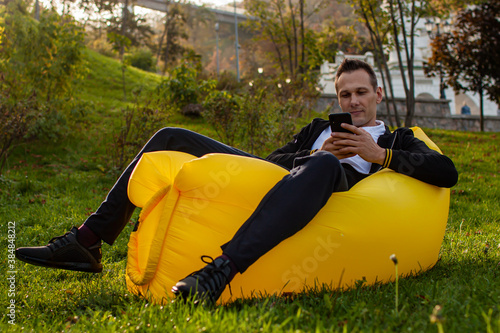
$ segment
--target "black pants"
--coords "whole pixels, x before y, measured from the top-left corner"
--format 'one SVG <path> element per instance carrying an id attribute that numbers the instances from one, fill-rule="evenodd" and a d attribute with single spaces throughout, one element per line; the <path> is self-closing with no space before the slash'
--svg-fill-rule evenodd
<path id="1" fill-rule="evenodd" d="M 267 193 L 253 214 L 240 228 L 231 240 L 223 246 L 223 253 L 229 256 L 242 273 L 260 257 L 282 241 L 294 234 L 305 226 L 326 203 L 333 192 L 345 191 L 361 178 L 352 173 L 350 169 L 344 170 L 338 159 L 329 153 L 320 151 L 310 156 L 297 158 L 293 169 Z M 166 150 L 184 152 L 199 157 L 209 153 L 222 153 L 259 158 L 250 154 L 191 131 L 178 128 L 164 128 L 156 133 L 148 142 L 121 175 L 100 206 L 84 223 L 107 243 L 112 244 L 128 222 L 135 208 L 128 198 L 127 187 L 132 172 L 143 153 Z"/>

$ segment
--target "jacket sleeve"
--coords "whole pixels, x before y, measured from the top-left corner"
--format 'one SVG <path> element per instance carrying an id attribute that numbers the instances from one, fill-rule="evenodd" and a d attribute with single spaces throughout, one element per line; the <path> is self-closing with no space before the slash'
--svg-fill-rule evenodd
<path id="1" fill-rule="evenodd" d="M 268 156 L 265 158 L 268 160 L 278 164 L 288 169 L 292 169 L 295 158 L 310 155 L 312 151 L 309 149 L 301 149 L 305 141 L 312 129 L 312 122 L 302 129 L 298 134 L 294 135 L 293 140 L 289 142 L 284 146 L 275 150 Z"/>
<path id="2" fill-rule="evenodd" d="M 412 177 L 435 186 L 448 188 L 454 186 L 458 180 L 458 173 L 451 159 L 431 149 L 422 141 L 414 137 L 413 132 L 409 129 L 400 132 L 398 149 L 387 149 L 388 156 L 384 165 L 395 171 Z"/>

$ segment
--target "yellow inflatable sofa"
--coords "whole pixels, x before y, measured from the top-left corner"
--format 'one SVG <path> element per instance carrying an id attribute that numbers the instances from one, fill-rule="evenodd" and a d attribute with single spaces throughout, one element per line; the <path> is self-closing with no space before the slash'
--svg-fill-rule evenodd
<path id="1" fill-rule="evenodd" d="M 427 270 L 436 263 L 447 223 L 449 204 L 449 189 L 439 188 L 386 169 L 361 181 L 347 192 L 335 193 L 312 221 L 303 229 L 277 246 L 261 258 L 243 274 L 237 274 L 231 284 L 232 296 L 227 287 L 219 301 L 226 302 L 239 298 L 301 291 L 305 288 L 325 284 L 334 288 L 349 288 L 359 280 L 366 280 L 367 284 L 391 281 L 395 276 L 395 267 L 389 256 L 395 254 L 399 260 L 398 273 L 403 276 Z M 263 160 L 223 154 L 211 154 L 198 158 L 184 153 L 164 151 L 144 154 L 132 174 L 128 189 L 129 198 L 137 206 L 142 208 L 138 229 L 132 233 L 129 241 L 126 281 L 129 290 L 156 303 L 168 302 L 172 297 L 171 288 L 176 282 L 205 265 L 199 258 L 203 255 L 215 257 L 221 254 L 220 246 L 229 241 L 240 226 L 251 214 L 265 194 L 287 173 L 285 169 Z M 415 135 L 424 141 L 433 149 L 440 150 L 419 128 L 413 128 Z"/>

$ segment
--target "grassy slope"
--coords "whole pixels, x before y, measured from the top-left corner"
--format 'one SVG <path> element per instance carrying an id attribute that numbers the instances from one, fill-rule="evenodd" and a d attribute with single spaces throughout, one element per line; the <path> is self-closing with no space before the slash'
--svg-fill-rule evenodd
<path id="1" fill-rule="evenodd" d="M 428 319 L 435 305 L 442 305 L 443 330 L 451 332 L 468 331 L 500 332 L 500 204 L 499 185 L 500 139 L 494 134 L 486 134 L 428 130 L 431 137 L 456 163 L 460 173 L 460 182 L 452 191 L 449 222 L 442 249 L 441 258 L 435 268 L 419 276 L 402 279 L 399 285 L 399 314 L 394 311 L 395 286 L 391 284 L 363 287 L 348 291 L 313 290 L 292 298 L 275 298 L 238 301 L 225 307 L 209 308 L 195 308 L 175 302 L 162 307 L 150 305 L 144 300 L 130 294 L 125 286 L 126 245 L 132 226 L 128 225 L 113 246 L 103 245 L 105 272 L 96 275 L 47 269 L 16 262 L 16 326 L 8 325 L 4 310 L 0 330 L 31 331 L 130 331 L 154 329 L 189 331 L 307 331 L 317 330 L 342 331 L 395 331 L 434 332 L 438 329 Z M 16 221 L 16 246 L 44 244 L 53 236 L 62 234 L 73 225 L 79 225 L 98 205 L 113 183 L 113 177 L 106 173 L 106 145 L 113 130 L 119 123 L 120 109 L 128 104 L 122 101 L 121 72 L 119 63 L 89 52 L 92 65 L 88 78 L 79 89 L 79 96 L 94 108 L 82 121 L 82 126 L 61 142 L 26 145 L 17 148 L 9 163 L 10 169 L 0 180 L 0 228 L 5 236 L 8 221 Z M 152 89 L 160 79 L 155 75 L 127 69 L 131 89 L 143 85 Z M 215 137 L 214 132 L 201 120 L 193 121 L 177 116 L 172 122 Z M 2 236 L 2 276 L 6 276 L 6 260 L 7 238 Z M 2 305 L 11 299 L 2 293 Z"/>
<path id="2" fill-rule="evenodd" d="M 80 88 L 78 93 L 81 98 L 87 100 L 100 104 L 111 110 L 122 106 L 123 96 L 123 90 L 122 69 L 119 63 L 115 60 L 104 56 L 92 51 L 87 50 L 87 54 L 89 71 L 86 80 L 80 83 Z M 142 71 L 133 67 L 127 67 L 125 74 L 127 96 L 131 98 L 131 93 L 142 88 L 149 89 L 153 89 L 161 81 L 161 77 L 156 74 Z"/>

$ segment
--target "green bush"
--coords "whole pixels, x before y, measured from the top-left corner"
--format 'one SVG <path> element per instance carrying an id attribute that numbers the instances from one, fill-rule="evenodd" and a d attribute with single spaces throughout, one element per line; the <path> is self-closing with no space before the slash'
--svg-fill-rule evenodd
<path id="1" fill-rule="evenodd" d="M 240 117 L 240 123 L 242 128 L 241 141 L 244 145 L 243 149 L 257 155 L 284 145 L 296 131 L 296 121 L 300 114 L 296 111 L 301 105 L 293 99 L 284 99 L 280 98 L 280 94 L 279 81 L 271 79 L 258 79 L 253 81 L 246 92 L 242 94 L 243 97 L 242 110 Z"/>
<path id="2" fill-rule="evenodd" d="M 161 83 L 158 87 L 158 92 L 180 112 L 189 104 L 200 104 L 208 93 L 214 90 L 216 83 L 214 80 L 205 80 L 199 79 L 199 72 L 196 66 L 196 64 L 184 62 L 183 64 L 173 69 L 170 76 Z"/>
<path id="3" fill-rule="evenodd" d="M 214 91 L 208 96 L 203 104 L 204 109 L 203 116 L 215 130 L 219 139 L 226 144 L 233 145 L 238 142 L 238 147 L 255 155 L 260 155 L 286 143 L 296 130 L 295 122 L 297 117 L 296 104 L 292 99 L 281 103 L 276 97 L 276 82 L 272 80 L 259 80 L 252 83 L 247 90 L 239 94 L 222 91 Z"/>
<path id="4" fill-rule="evenodd" d="M 247 92 L 242 95 L 242 110 L 239 123 L 241 128 L 240 139 L 244 149 L 253 154 L 259 155 L 268 150 L 276 147 L 274 138 L 277 128 L 275 123 L 276 111 L 279 107 L 274 94 L 268 90 L 267 86 L 252 85 Z"/>
<path id="5" fill-rule="evenodd" d="M 132 159 L 153 134 L 159 129 L 164 127 L 171 115 L 174 111 L 171 105 L 162 98 L 153 92 L 143 96 L 139 92 L 136 96 L 135 104 L 122 110 L 122 114 L 121 125 L 119 129 L 113 136 L 113 141 L 108 150 L 108 158 L 109 168 L 114 174 L 119 174 Z"/>
<path id="6" fill-rule="evenodd" d="M 117 56 L 116 51 L 113 50 L 113 46 L 107 39 L 107 37 L 101 37 L 87 42 L 87 47 L 103 55 L 108 57 L 113 58 Z"/>
<path id="7" fill-rule="evenodd" d="M 84 47 L 84 33 L 82 28 L 75 22 L 59 16 L 56 12 L 48 11 L 42 12 L 39 23 L 19 8 L 25 5 L 20 1 L 12 1 L 2 14 L 3 27 L 2 46 L 0 68 L 5 78 L 3 84 L 15 86 L 13 98 L 21 96 L 25 97 L 35 92 L 38 100 L 50 103 L 54 100 L 60 99 L 72 94 L 72 86 L 75 79 L 82 78 L 85 72 Z"/>
<path id="8" fill-rule="evenodd" d="M 0 79 L 1 116 L 2 124 L 10 124 L 1 127 L 2 147 L 0 153 L 0 167 L 3 166 L 10 150 L 17 144 L 28 138 L 56 139 L 66 132 L 65 120 L 67 108 L 71 103 L 66 103 L 71 97 L 75 80 L 81 78 L 85 72 L 83 30 L 74 21 L 61 17 L 53 11 L 41 12 L 40 21 L 36 21 L 29 15 L 26 2 L 15 0 L 0 8 Z"/>
<path id="9" fill-rule="evenodd" d="M 231 72 L 225 71 L 223 71 L 220 75 L 217 81 L 216 89 L 218 90 L 235 91 L 239 91 L 243 87 L 245 83 L 243 82 L 238 82 L 235 74 Z"/>
<path id="10" fill-rule="evenodd" d="M 206 99 L 203 105 L 204 111 L 203 116 L 214 128 L 220 140 L 229 145 L 234 145 L 235 140 L 238 136 L 240 107 L 239 98 L 226 91 L 213 91 Z"/>
<path id="11" fill-rule="evenodd" d="M 25 99 L 14 101 L 8 99 L 8 91 L 2 90 L 0 93 L 0 168 L 0 175 L 10 151 L 13 147 L 17 143 L 23 139 L 29 130 L 31 125 L 34 121 L 38 112 L 35 100 L 34 95 L 30 96 Z"/>
<path id="12" fill-rule="evenodd" d="M 156 69 L 154 56 L 150 49 L 143 48 L 135 48 L 130 53 L 125 56 L 125 62 L 130 65 L 137 68 L 144 70 L 144 71 L 155 72 Z"/>

